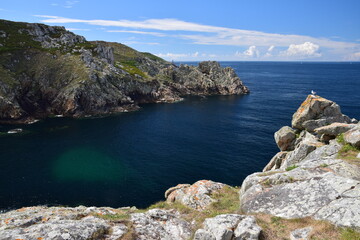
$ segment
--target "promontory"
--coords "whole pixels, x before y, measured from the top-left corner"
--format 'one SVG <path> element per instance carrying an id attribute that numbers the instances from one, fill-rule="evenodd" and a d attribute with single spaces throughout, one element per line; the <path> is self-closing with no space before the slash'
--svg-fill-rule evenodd
<path id="1" fill-rule="evenodd" d="M 98 115 L 104 115 L 116 112 L 123 112 L 137 109 L 140 103 L 173 102 L 181 100 L 183 96 L 192 95 L 222 95 L 245 94 L 249 92 L 232 68 L 223 68 L 216 62 L 202 62 L 197 66 L 182 65 L 178 66 L 149 53 L 139 52 L 120 43 L 97 41 L 88 41 L 83 37 L 68 31 L 63 27 L 56 27 L 33 23 L 25 23 L 0 20 L 0 123 L 29 122 L 36 118 L 44 118 L 59 115 L 71 117 L 80 117 Z"/>

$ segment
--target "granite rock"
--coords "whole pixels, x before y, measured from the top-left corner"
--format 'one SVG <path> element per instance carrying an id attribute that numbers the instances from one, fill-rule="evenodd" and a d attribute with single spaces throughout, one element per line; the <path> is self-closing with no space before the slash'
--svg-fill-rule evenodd
<path id="1" fill-rule="evenodd" d="M 221 183 L 215 182 L 208 180 L 201 180 L 191 185 L 187 184 L 180 184 L 167 190 L 165 194 L 165 198 L 167 198 L 167 201 L 172 202 L 176 201 L 181 203 L 191 208 L 198 210 L 202 210 L 206 209 L 209 205 L 215 201 L 210 195 L 226 186 L 226 185 Z"/>

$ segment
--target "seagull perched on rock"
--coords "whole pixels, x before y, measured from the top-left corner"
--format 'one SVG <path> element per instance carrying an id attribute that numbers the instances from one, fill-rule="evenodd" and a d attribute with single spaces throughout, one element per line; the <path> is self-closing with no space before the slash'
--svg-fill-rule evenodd
<path id="1" fill-rule="evenodd" d="M 316 94 L 316 92 L 312 90 L 311 91 L 311 95 L 315 96 Z"/>

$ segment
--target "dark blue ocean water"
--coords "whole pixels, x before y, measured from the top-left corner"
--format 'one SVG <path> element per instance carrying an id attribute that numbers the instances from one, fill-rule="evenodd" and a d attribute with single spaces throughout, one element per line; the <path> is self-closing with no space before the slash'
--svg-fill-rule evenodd
<path id="1" fill-rule="evenodd" d="M 79 204 L 111 207 L 130 206 L 145 207 L 152 203 L 161 200 L 166 189 L 180 183 L 192 183 L 201 179 L 209 179 L 233 185 L 240 185 L 246 176 L 256 171 L 260 171 L 278 150 L 273 139 L 273 133 L 284 125 L 290 125 L 292 115 L 311 90 L 315 90 L 319 95 L 337 102 L 341 107 L 343 112 L 351 117 L 360 118 L 360 63 L 336 63 L 233 62 L 223 62 L 221 66 L 232 66 L 252 93 L 245 96 L 228 96 L 201 98 L 192 97 L 175 104 L 146 104 L 140 111 L 121 114 L 105 118 L 77 120 L 56 118 L 25 126 L 26 133 L 21 135 L 0 136 L 0 209 L 4 209 L 41 204 L 74 206 Z M 6 131 L 10 126 L 0 126 L 0 131 Z"/>

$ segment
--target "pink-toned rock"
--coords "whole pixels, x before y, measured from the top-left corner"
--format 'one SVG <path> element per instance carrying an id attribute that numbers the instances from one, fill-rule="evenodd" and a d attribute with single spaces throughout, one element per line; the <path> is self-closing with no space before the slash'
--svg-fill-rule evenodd
<path id="1" fill-rule="evenodd" d="M 306 129 L 307 131 L 312 132 L 317 128 L 328 125 L 335 122 L 346 123 L 350 123 L 351 119 L 347 116 L 342 114 L 339 105 L 334 102 L 321 97 L 320 96 L 308 95 L 307 99 L 305 100 L 294 114 L 292 120 L 292 127 L 298 129 L 302 130 Z"/>
<path id="2" fill-rule="evenodd" d="M 169 202 L 173 202 L 177 201 L 191 208 L 199 210 L 203 210 L 207 208 L 211 203 L 215 201 L 214 199 L 210 197 L 211 193 L 215 192 L 221 189 L 226 185 L 222 183 L 215 182 L 208 180 L 200 180 L 192 185 L 186 184 L 180 184 L 167 190 L 165 193 L 165 196 Z"/>

